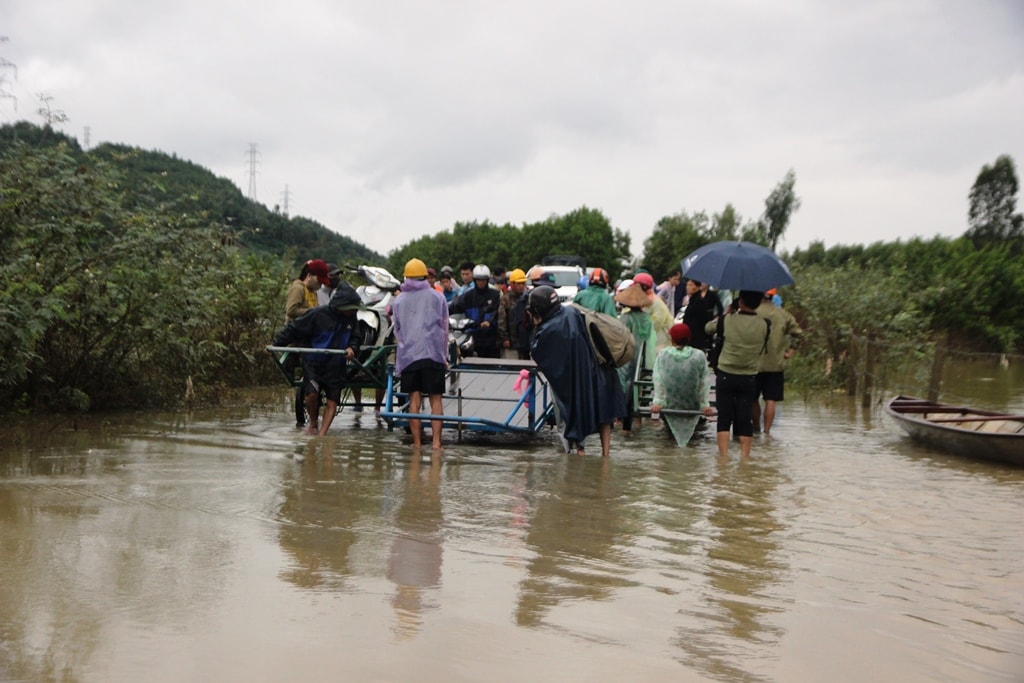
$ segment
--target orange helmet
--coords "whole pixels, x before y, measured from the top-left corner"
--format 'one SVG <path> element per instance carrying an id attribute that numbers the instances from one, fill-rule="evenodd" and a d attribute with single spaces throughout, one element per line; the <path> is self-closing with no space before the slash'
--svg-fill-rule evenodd
<path id="1" fill-rule="evenodd" d="M 598 284 L 607 288 L 609 281 L 608 274 L 603 268 L 595 268 L 590 275 L 589 282 L 592 284 Z"/>

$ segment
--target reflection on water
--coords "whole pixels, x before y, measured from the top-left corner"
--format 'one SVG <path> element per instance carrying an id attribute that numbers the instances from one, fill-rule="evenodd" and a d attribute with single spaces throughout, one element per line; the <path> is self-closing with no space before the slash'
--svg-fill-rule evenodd
<path id="1" fill-rule="evenodd" d="M 784 634 L 782 629 L 772 624 L 767 617 L 781 609 L 766 591 L 767 586 L 782 579 L 787 567 L 778 555 L 778 533 L 783 527 L 774 516 L 774 500 L 779 476 L 777 464 L 768 458 L 741 460 L 738 464 L 719 459 L 709 483 L 707 560 L 704 564 L 709 586 L 700 603 L 689 610 L 698 618 L 694 625 L 681 627 L 678 642 L 685 655 L 683 660 L 718 680 L 731 681 L 749 681 L 770 680 L 739 665 L 738 651 L 748 649 L 751 644 L 760 646 L 777 644 Z"/>
<path id="2" fill-rule="evenodd" d="M 554 478 L 538 498 L 524 541 L 535 556 L 527 563 L 527 573 L 520 585 L 516 616 L 518 625 L 532 627 L 542 623 L 547 609 L 564 601 L 599 600 L 607 598 L 615 589 L 629 584 L 627 572 L 619 566 L 625 559 L 616 547 L 638 531 L 635 515 L 629 508 L 622 487 L 628 486 L 628 482 L 610 476 L 611 464 L 606 458 L 567 458 L 553 473 Z"/>
<path id="3" fill-rule="evenodd" d="M 368 500 L 367 489 L 375 486 L 373 477 L 362 477 L 358 467 L 346 468 L 342 462 L 335 462 L 333 441 L 311 440 L 307 445 L 297 467 L 286 473 L 282 485 L 282 502 L 279 515 L 281 522 L 278 535 L 280 546 L 294 559 L 281 570 L 281 577 L 302 588 L 344 590 L 346 579 L 350 576 L 349 551 L 356 538 L 355 530 L 361 516 L 373 514 L 373 503 Z"/>
<path id="4" fill-rule="evenodd" d="M 1024 363 L 1016 362 L 1004 366 L 991 355 L 986 354 L 978 357 L 969 357 L 945 364 L 943 375 L 942 389 L 944 393 L 942 400 L 953 403 L 964 403 L 997 410 L 1024 411 Z"/>
<path id="5" fill-rule="evenodd" d="M 414 636 L 421 627 L 424 611 L 438 606 L 428 600 L 428 591 L 441 585 L 443 516 L 440 492 L 441 455 L 434 452 L 429 458 L 429 465 L 424 468 L 417 454 L 410 458 L 405 474 L 405 484 L 394 522 L 395 526 L 388 563 L 387 577 L 395 586 L 395 594 L 392 600 L 397 622 L 395 630 L 399 637 L 406 638 Z"/>
<path id="6" fill-rule="evenodd" d="M 531 441 L 495 437 L 450 444 L 442 457 L 413 456 L 408 436 L 381 428 L 371 417 L 343 413 L 327 438 L 308 438 L 293 428 L 286 391 L 271 401 L 187 415 L 153 414 L 5 425 L 0 452 L 0 681 L 363 680 L 584 680 L 705 681 L 1013 680 L 1024 667 L 1024 472 L 920 449 L 875 409 L 841 398 L 783 403 L 772 436 L 756 438 L 751 459 L 718 461 L 712 437 L 680 450 L 652 424 L 613 439 L 613 458 L 565 456 L 549 434 Z"/>

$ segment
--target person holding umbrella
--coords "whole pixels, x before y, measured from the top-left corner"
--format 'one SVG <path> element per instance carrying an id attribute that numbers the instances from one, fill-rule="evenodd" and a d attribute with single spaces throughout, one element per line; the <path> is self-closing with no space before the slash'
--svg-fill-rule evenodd
<path id="1" fill-rule="evenodd" d="M 718 447 L 720 456 L 727 457 L 730 427 L 740 440 L 742 457 L 748 457 L 752 443 L 753 425 L 752 413 L 760 356 L 767 350 L 771 321 L 756 314 L 764 293 L 774 287 L 792 284 L 793 279 L 787 266 L 774 252 L 764 246 L 744 241 L 722 241 L 703 246 L 689 254 L 681 263 L 682 276 L 702 281 L 721 289 L 740 290 L 737 312 L 723 316 L 724 344 L 719 357 L 716 375 L 716 403 L 718 410 Z M 705 327 L 705 332 L 710 335 L 719 321 L 710 321 Z"/>
<path id="2" fill-rule="evenodd" d="M 756 394 L 756 379 L 761 355 L 765 352 L 771 323 L 757 314 L 756 309 L 760 304 L 762 296 L 760 291 L 742 290 L 739 295 L 737 312 L 726 314 L 721 322 L 724 332 L 724 341 L 716 372 L 716 406 L 718 411 L 717 430 L 717 444 L 720 457 L 727 458 L 731 431 L 739 440 L 743 459 L 749 457 L 752 444 L 753 430 L 752 412 Z M 707 323 L 706 331 L 709 335 L 713 333 L 718 320 Z"/>

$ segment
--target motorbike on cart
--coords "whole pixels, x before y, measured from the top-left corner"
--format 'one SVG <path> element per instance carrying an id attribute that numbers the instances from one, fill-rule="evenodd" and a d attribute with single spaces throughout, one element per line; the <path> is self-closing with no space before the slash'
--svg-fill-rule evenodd
<path id="1" fill-rule="evenodd" d="M 356 333 L 360 349 L 358 356 L 348 364 L 347 387 L 355 403 L 361 405 L 361 392 L 365 387 L 375 391 L 375 406 L 381 406 L 388 381 L 388 360 L 394 349 L 394 333 L 389 308 L 402 283 L 384 268 L 375 266 L 361 265 L 357 267 L 346 266 L 347 271 L 360 277 L 365 283 L 355 287 L 364 309 L 357 311 L 357 324 Z M 289 384 L 296 388 L 295 407 L 296 426 L 301 427 L 306 423 L 302 375 L 296 371 L 301 367 L 301 353 L 313 351 L 305 348 L 300 352 L 293 347 L 281 347 L 267 346 L 268 350 Z"/>
<path id="2" fill-rule="evenodd" d="M 379 409 L 387 382 L 387 360 L 395 344 L 393 323 L 390 314 L 390 307 L 402 283 L 385 268 L 371 265 L 345 266 L 348 271 L 362 279 L 363 283 L 355 287 L 364 308 L 356 313 L 358 322 L 356 332 L 360 347 L 359 355 L 349 371 L 348 382 L 358 406 L 361 402 L 362 388 L 372 388 L 375 393 L 375 405 Z"/>
<path id="3" fill-rule="evenodd" d="M 364 282 L 355 287 L 365 309 L 357 312 L 358 325 L 357 330 L 361 347 L 372 346 L 382 346 L 393 343 L 393 325 L 390 318 L 390 306 L 401 284 L 399 280 L 383 267 L 366 265 L 360 265 L 355 267 L 347 266 L 348 271 L 359 276 Z"/>
<path id="4" fill-rule="evenodd" d="M 474 341 L 471 333 L 475 322 L 463 314 L 451 314 L 449 318 L 449 366 L 454 367 L 463 358 L 474 355 Z"/>

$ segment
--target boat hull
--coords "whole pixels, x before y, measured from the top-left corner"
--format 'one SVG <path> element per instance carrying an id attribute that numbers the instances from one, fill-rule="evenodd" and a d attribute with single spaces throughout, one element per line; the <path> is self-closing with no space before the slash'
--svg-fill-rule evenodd
<path id="1" fill-rule="evenodd" d="M 1014 415 L 931 402 L 913 397 L 897 396 L 886 405 L 885 410 L 914 440 L 933 448 L 967 458 L 996 462 L 1024 467 L 1024 416 Z"/>

